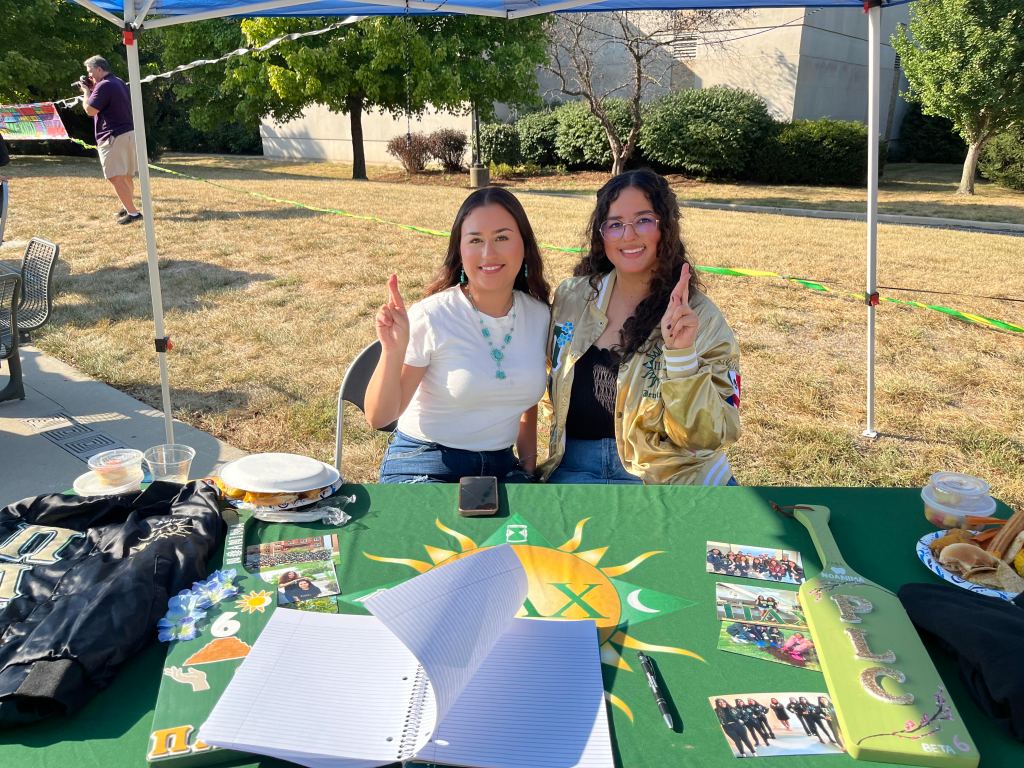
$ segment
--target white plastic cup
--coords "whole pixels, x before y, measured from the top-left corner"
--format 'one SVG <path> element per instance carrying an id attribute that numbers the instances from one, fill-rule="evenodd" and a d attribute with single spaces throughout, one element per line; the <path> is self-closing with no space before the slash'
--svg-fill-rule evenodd
<path id="1" fill-rule="evenodd" d="M 149 448 L 145 452 L 144 457 L 150 469 L 153 481 L 163 481 L 181 483 L 187 483 L 191 464 L 195 456 L 195 450 L 189 446 L 180 444 L 163 444 Z"/>

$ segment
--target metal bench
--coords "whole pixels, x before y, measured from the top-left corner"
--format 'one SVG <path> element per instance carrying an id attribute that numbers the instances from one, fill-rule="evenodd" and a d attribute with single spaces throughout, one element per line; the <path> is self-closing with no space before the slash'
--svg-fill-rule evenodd
<path id="1" fill-rule="evenodd" d="M 6 223 L 9 204 L 9 198 L 8 181 L 5 179 L 0 181 L 0 244 L 3 244 L 3 237 L 5 230 Z"/>
<path id="2" fill-rule="evenodd" d="M 52 311 L 53 299 L 53 276 L 54 266 L 59 254 L 59 246 L 42 238 L 33 237 L 28 244 L 23 257 L 20 271 L 21 285 L 21 297 L 18 309 L 18 325 L 21 343 L 31 342 L 31 332 L 43 326 L 48 320 Z"/>
<path id="3" fill-rule="evenodd" d="M 0 274 L 0 360 L 7 360 L 9 377 L 8 383 L 0 393 L 0 401 L 25 398 L 18 345 L 18 305 L 20 297 L 20 277 L 15 274 Z"/>

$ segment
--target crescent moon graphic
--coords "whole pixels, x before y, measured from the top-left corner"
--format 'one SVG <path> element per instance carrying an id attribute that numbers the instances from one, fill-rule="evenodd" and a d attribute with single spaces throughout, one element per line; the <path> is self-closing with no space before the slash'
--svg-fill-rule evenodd
<path id="1" fill-rule="evenodd" d="M 639 596 L 642 590 L 640 589 L 636 589 L 627 595 L 627 603 L 636 610 L 646 613 L 654 614 L 659 613 L 659 610 L 651 608 L 641 603 Z"/>

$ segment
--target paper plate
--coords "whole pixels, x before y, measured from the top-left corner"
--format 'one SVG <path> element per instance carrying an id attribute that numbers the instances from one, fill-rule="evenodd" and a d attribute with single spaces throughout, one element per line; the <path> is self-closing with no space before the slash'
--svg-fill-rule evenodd
<path id="1" fill-rule="evenodd" d="M 262 453 L 247 456 L 228 463 L 220 470 L 220 478 L 228 486 L 256 493 L 299 493 L 333 485 L 341 478 L 337 468 L 312 458 L 288 453 Z"/>
<path id="2" fill-rule="evenodd" d="M 948 571 L 932 554 L 929 548 L 930 543 L 936 539 L 946 535 L 948 531 L 940 530 L 926 534 L 917 542 L 916 549 L 917 554 L 922 563 L 935 574 L 945 580 L 960 587 L 979 594 L 1011 601 L 1017 596 L 1012 593 L 995 589 L 974 583 Z"/>

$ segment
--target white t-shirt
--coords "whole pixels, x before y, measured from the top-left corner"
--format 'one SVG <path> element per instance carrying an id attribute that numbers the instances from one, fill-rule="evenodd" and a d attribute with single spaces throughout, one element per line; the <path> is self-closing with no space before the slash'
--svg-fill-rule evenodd
<path id="1" fill-rule="evenodd" d="M 457 285 L 424 299 L 409 308 L 410 340 L 404 361 L 406 365 L 428 368 L 408 407 L 398 420 L 398 430 L 411 437 L 459 449 L 480 451 L 505 449 L 514 444 L 521 415 L 541 400 L 547 382 L 545 349 L 550 309 L 543 303 L 520 291 L 513 291 L 513 309 L 503 318 L 493 318 L 477 311 Z M 505 373 L 505 379 L 496 378 L 497 365 L 491 354 L 491 347 L 482 333 L 481 319 L 490 332 L 490 341 L 499 350 L 507 333 L 513 337 L 504 349 L 501 368 Z"/>

